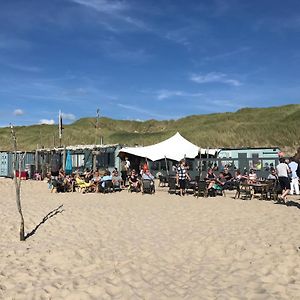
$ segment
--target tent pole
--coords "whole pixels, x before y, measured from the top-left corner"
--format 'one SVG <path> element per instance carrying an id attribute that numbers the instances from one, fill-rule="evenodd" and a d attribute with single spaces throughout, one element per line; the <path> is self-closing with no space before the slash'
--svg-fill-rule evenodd
<path id="1" fill-rule="evenodd" d="M 167 162 L 167 159 L 165 155 L 165 160 L 166 168 L 167 176 L 169 176 L 169 170 Z"/>
<path id="2" fill-rule="evenodd" d="M 199 182 L 201 180 L 202 174 L 202 164 L 201 153 L 201 149 L 200 147 L 199 154 L 199 159 L 200 157 L 199 162 L 199 167 L 198 165 L 199 171 Z"/>

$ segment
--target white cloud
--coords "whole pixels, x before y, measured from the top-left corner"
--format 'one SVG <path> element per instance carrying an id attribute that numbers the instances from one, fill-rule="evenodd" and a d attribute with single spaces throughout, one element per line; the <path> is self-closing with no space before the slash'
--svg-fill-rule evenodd
<path id="1" fill-rule="evenodd" d="M 202 93 L 188 93 L 183 91 L 179 91 L 173 90 L 175 91 L 167 90 L 161 90 L 157 92 L 157 97 L 160 101 L 161 100 L 176 96 L 179 97 L 197 97 L 202 96 Z"/>
<path id="2" fill-rule="evenodd" d="M 237 49 L 230 51 L 222 53 L 217 54 L 212 56 L 205 57 L 203 60 L 207 62 L 217 60 L 227 59 L 230 57 L 236 57 L 236 55 L 239 55 L 246 52 L 248 52 L 252 49 L 248 46 L 244 46 Z"/>
<path id="3" fill-rule="evenodd" d="M 94 9 L 100 12 L 111 13 L 118 12 L 123 10 L 127 8 L 127 5 L 122 1 L 117 1 L 99 0 L 71 0 L 71 1 L 84 6 Z"/>
<path id="4" fill-rule="evenodd" d="M 20 116 L 24 114 L 24 111 L 21 109 L 15 109 L 13 113 L 15 116 Z"/>
<path id="5" fill-rule="evenodd" d="M 52 119 L 48 120 L 50 119 L 41 119 L 39 122 L 39 124 L 44 124 L 51 125 L 55 124 L 55 121 Z"/>
<path id="6" fill-rule="evenodd" d="M 62 117 L 64 121 L 65 118 L 65 120 L 69 120 L 72 121 L 76 119 L 75 115 L 70 113 L 62 113 Z"/>
<path id="7" fill-rule="evenodd" d="M 19 64 L 5 63 L 2 62 L 0 63 L 9 67 L 20 71 L 29 72 L 33 72 L 35 73 L 40 72 L 43 70 L 40 68 L 35 66 L 31 66 Z"/>
<path id="8" fill-rule="evenodd" d="M 191 75 L 190 80 L 194 81 L 194 82 L 202 84 L 207 83 L 222 83 L 234 86 L 240 86 L 241 84 L 241 82 L 235 79 L 229 78 L 228 77 L 226 74 L 222 73 L 214 72 L 209 72 L 211 73 L 196 75 L 198 74 L 195 74 Z"/>
<path id="9" fill-rule="evenodd" d="M 128 110 L 140 113 L 141 114 L 145 114 L 143 115 L 157 118 L 165 118 L 168 116 L 161 114 L 157 114 L 150 111 L 152 110 L 145 109 L 138 107 L 135 105 L 128 105 L 120 103 L 116 104 L 120 107 L 125 109 Z"/>
<path id="10" fill-rule="evenodd" d="M 131 27 L 143 30 L 149 30 L 142 20 L 133 17 L 128 14 L 132 11 L 132 7 L 125 1 L 99 0 L 69 0 L 72 2 L 93 10 L 104 15 L 109 18 L 109 22 L 103 18 L 105 20 L 98 21 L 108 29 L 115 32 L 115 31 L 124 30 L 123 24 L 126 23 Z M 122 24 L 117 23 L 121 21 Z"/>

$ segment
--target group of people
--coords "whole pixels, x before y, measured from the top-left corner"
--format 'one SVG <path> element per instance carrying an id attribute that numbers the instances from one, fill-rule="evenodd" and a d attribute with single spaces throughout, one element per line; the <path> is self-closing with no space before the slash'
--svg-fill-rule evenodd
<path id="1" fill-rule="evenodd" d="M 209 168 L 206 175 L 204 179 L 207 184 L 207 188 L 209 195 L 215 195 L 219 191 L 233 188 L 233 184 L 234 180 L 239 180 L 240 173 L 238 169 L 236 172 L 236 177 L 234 178 L 230 172 L 228 168 L 224 168 L 224 170 L 217 175 L 214 172 L 214 168 Z M 175 169 L 176 173 L 176 183 L 179 188 L 179 196 L 185 196 L 188 182 L 192 180 L 189 174 L 189 168 L 185 160 L 183 158 Z"/>
<path id="2" fill-rule="evenodd" d="M 153 194 L 155 190 L 154 180 L 155 178 L 151 173 L 148 167 L 143 169 L 141 169 L 139 174 L 137 173 L 135 169 L 132 169 L 128 177 L 128 187 L 129 191 L 141 192 L 144 193 L 145 186 L 145 181 L 149 181 L 151 186 L 152 186 L 152 190 Z"/>
<path id="3" fill-rule="evenodd" d="M 153 192 L 155 191 L 154 182 L 154 176 L 152 175 L 146 162 L 142 165 L 139 172 L 132 168 L 130 162 L 127 157 L 126 157 L 122 164 L 121 175 L 116 167 L 112 172 L 107 169 L 103 172 L 86 169 L 83 173 L 75 172 L 69 175 L 68 175 L 61 169 L 58 171 L 52 171 L 47 175 L 49 188 L 53 192 L 62 192 L 75 191 L 76 187 L 78 187 L 90 192 L 104 192 L 108 189 L 114 191 L 118 190 L 119 191 L 128 188 L 128 190 L 138 192 L 144 192 L 144 181 L 148 180 L 150 182 Z"/>
<path id="4" fill-rule="evenodd" d="M 289 158 L 291 159 L 286 159 L 282 157 L 279 159 L 279 163 L 276 167 L 276 171 L 273 175 L 278 178 L 279 183 L 282 191 L 281 195 L 280 200 L 281 201 L 285 203 L 287 200 L 287 195 L 293 195 L 294 193 L 299 196 L 299 186 L 300 170 L 300 166 L 298 162 L 296 162 L 295 158 L 293 157 Z"/>
<path id="5" fill-rule="evenodd" d="M 143 181 L 147 180 L 150 181 L 154 188 L 154 177 L 151 173 L 147 162 L 142 163 L 138 171 L 132 167 L 127 156 L 122 162 L 120 175 L 117 167 L 111 172 L 107 169 L 102 174 L 98 170 L 94 171 L 86 169 L 83 174 L 75 173 L 67 176 L 63 170 L 52 172 L 48 175 L 49 188 L 53 191 L 61 192 L 74 190 L 79 181 L 84 182 L 90 191 L 99 192 L 105 191 L 108 182 L 112 185 L 113 189 L 121 190 L 128 187 L 129 191 L 143 192 Z M 270 175 L 265 179 L 275 180 L 279 183 L 281 191 L 280 201 L 286 202 L 288 195 L 299 194 L 300 165 L 293 156 L 289 160 L 280 156 L 279 163 L 276 167 L 270 168 Z M 217 167 L 212 167 L 208 169 L 204 179 L 207 184 L 207 190 L 210 195 L 214 195 L 221 191 L 228 189 L 233 189 L 237 183 L 241 183 L 255 184 L 258 180 L 257 175 L 254 169 L 250 169 L 249 173 L 245 172 L 242 174 L 237 168 L 233 176 L 229 171 L 228 167 L 225 166 L 223 170 L 216 175 Z M 183 158 L 174 169 L 176 172 L 176 183 L 179 188 L 179 193 L 182 197 L 186 194 L 187 184 L 191 179 L 189 172 L 189 167 Z"/>
<path id="6" fill-rule="evenodd" d="M 270 180 L 274 180 L 278 183 L 281 194 L 278 199 L 285 203 L 287 200 L 287 195 L 299 194 L 300 165 L 296 160 L 294 156 L 288 159 L 280 157 L 279 164 L 275 167 L 270 168 L 270 173 L 266 179 Z M 245 172 L 242 174 L 239 169 L 235 170 L 234 176 L 230 173 L 228 168 L 226 167 L 216 175 L 215 172 L 217 168 L 209 168 L 204 179 L 207 183 L 208 195 L 214 195 L 221 191 L 228 189 L 233 189 L 238 183 L 256 184 L 259 180 L 254 169 L 250 169 L 249 172 Z M 187 187 L 187 184 L 191 179 L 185 159 L 181 160 L 176 168 L 176 183 L 179 188 L 180 197 L 184 195 Z"/>
<path id="7" fill-rule="evenodd" d="M 112 172 L 105 170 L 102 174 L 99 170 L 93 171 L 86 169 L 81 175 L 78 171 L 68 175 L 63 170 L 59 170 L 58 174 L 52 172 L 47 175 L 49 187 L 51 190 L 51 192 L 68 192 L 75 191 L 76 187 L 81 187 L 91 192 L 101 192 L 105 191 L 106 186 L 108 182 L 111 183 L 113 190 L 121 190 L 123 183 L 122 179 L 116 167 Z"/>

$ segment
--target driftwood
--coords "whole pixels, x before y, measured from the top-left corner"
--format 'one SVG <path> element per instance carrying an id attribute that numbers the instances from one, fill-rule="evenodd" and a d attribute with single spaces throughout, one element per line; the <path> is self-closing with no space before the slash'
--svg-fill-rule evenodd
<path id="1" fill-rule="evenodd" d="M 20 221 L 21 219 L 20 226 L 20 241 L 25 241 L 24 223 L 24 219 L 22 211 L 21 200 L 21 163 L 25 156 L 25 153 L 22 157 L 20 156 L 19 155 L 18 166 L 19 175 L 18 177 L 16 176 L 17 164 L 17 141 L 13 125 L 11 125 L 11 134 L 13 142 L 14 155 L 13 164 L 15 191 L 16 189 L 16 198 L 17 208 L 20 215 Z"/>

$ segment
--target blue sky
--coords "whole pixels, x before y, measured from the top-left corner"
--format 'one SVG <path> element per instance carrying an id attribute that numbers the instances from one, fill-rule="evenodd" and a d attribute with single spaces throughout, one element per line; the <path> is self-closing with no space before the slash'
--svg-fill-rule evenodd
<path id="1" fill-rule="evenodd" d="M 194 114 L 204 114 L 237 110 L 243 107 L 265 107 L 300 103 L 300 2 L 296 0 L 202 0 L 125 0 L 121 1 L 107 0 L 2 0 L 0 13 L 0 126 L 6 126 L 10 123 L 17 125 L 27 125 L 45 123 L 57 123 L 58 110 L 62 110 L 64 123 L 69 123 L 83 117 L 94 117 L 99 107 L 101 116 L 117 119 L 158 120 L 175 119 Z"/>

